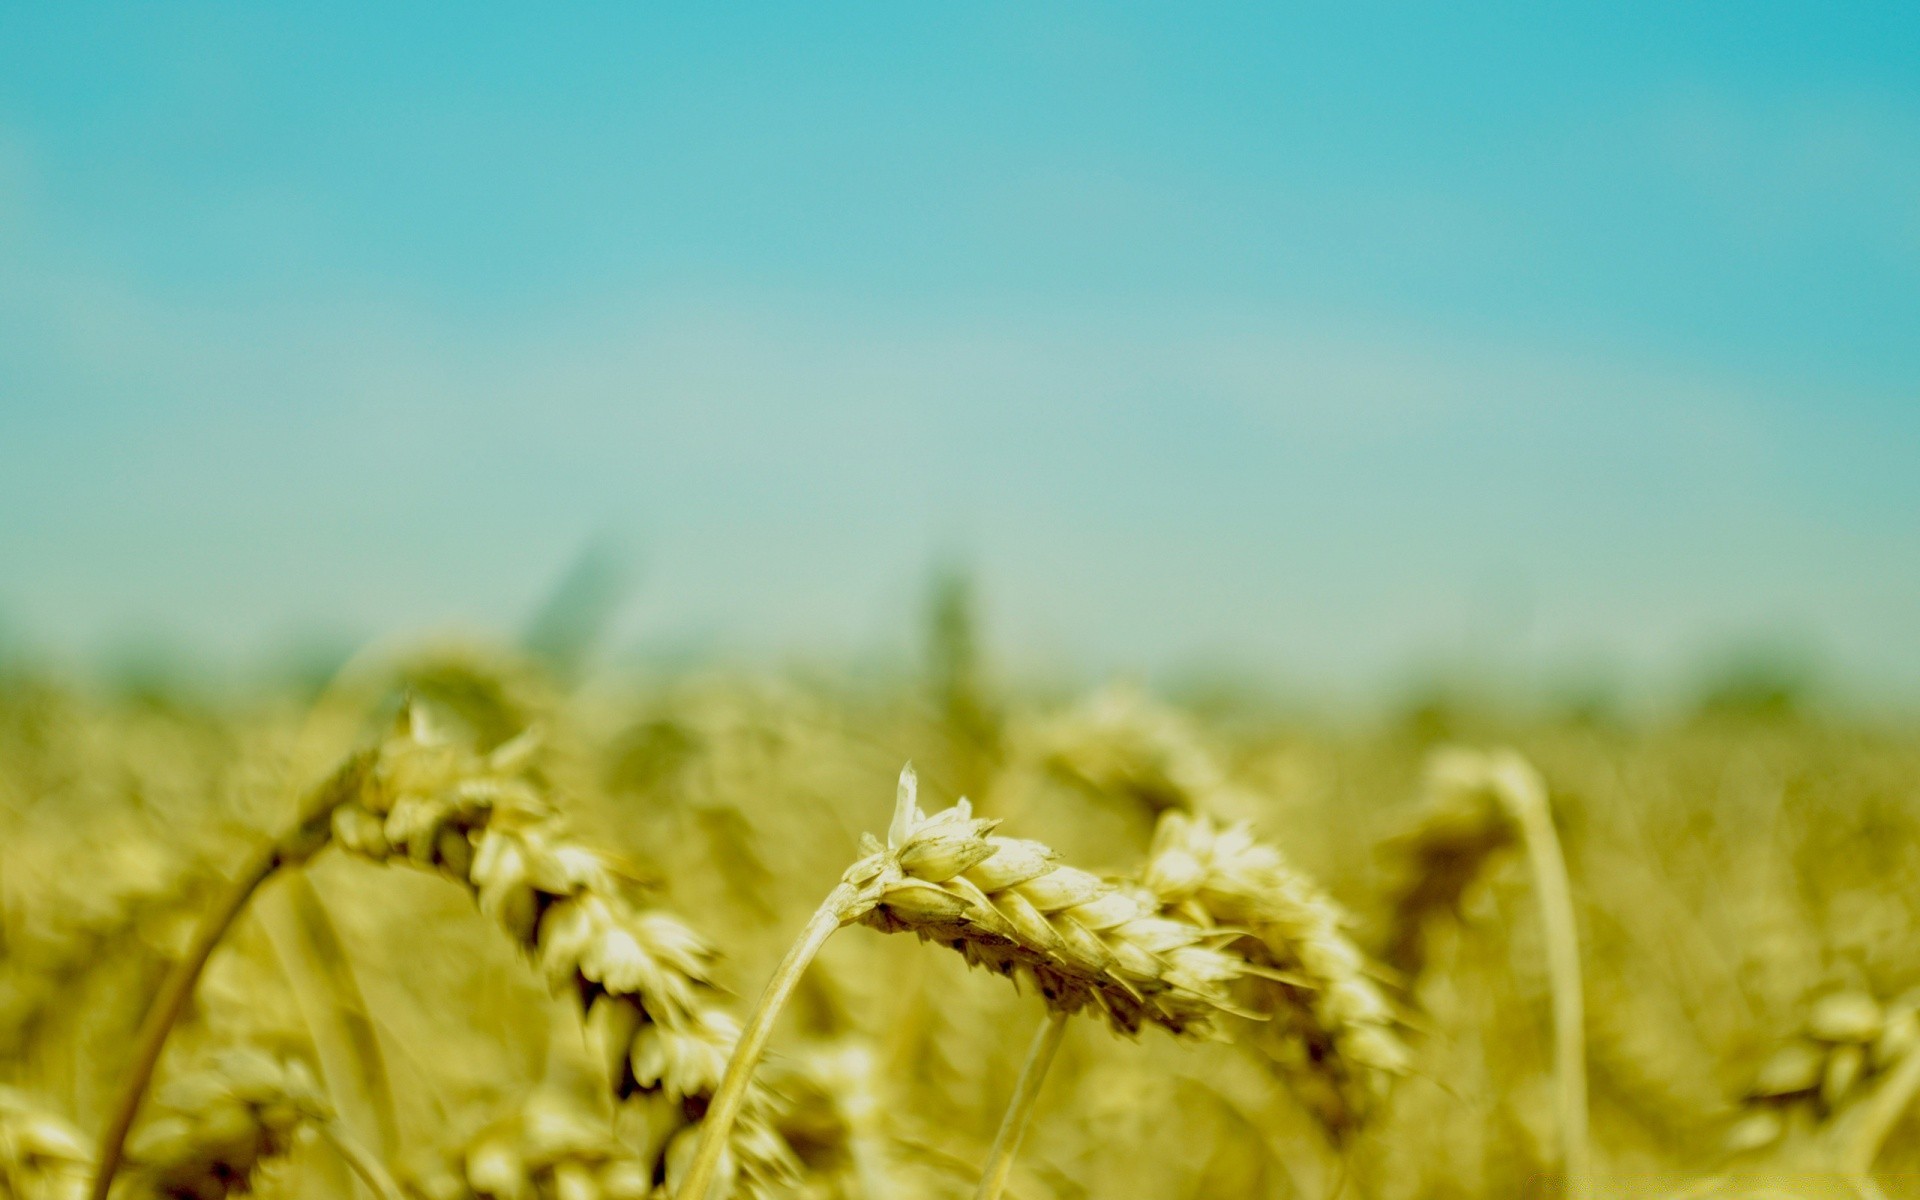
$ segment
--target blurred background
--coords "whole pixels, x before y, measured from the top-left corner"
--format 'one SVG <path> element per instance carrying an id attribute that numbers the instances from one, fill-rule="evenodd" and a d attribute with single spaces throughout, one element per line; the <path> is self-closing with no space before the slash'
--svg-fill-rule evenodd
<path id="1" fill-rule="evenodd" d="M 1367 704 L 1454 679 L 1525 700 L 1577 694 L 1656 704 L 1726 679 L 1910 709 L 1920 688 L 1920 11 L 1905 5 L 1334 6 L 1172 5 L 323 6 L 0 5 L 0 656 L 124 672 L 181 667 L 222 676 L 337 656 L 367 638 L 450 626 L 521 629 L 560 593 L 605 607 L 609 648 L 627 661 L 893 662 L 919 644 L 930 580 L 964 575 L 980 603 L 987 653 L 1016 673 L 1236 679 L 1326 703 Z"/>

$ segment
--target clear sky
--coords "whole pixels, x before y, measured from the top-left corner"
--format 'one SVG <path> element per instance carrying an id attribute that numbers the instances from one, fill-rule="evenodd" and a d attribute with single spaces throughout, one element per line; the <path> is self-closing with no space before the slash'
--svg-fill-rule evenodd
<path id="1" fill-rule="evenodd" d="M 1920 6 L 1909 4 L 494 5 L 0 4 L 0 618 L 16 640 L 84 656 L 137 633 L 245 658 L 301 633 L 516 623 L 592 538 L 622 538 L 642 567 L 621 635 L 629 644 L 839 654 L 904 644 L 932 563 L 973 563 L 1003 652 L 1098 669 L 1218 662 L 1282 678 L 1367 684 L 1436 657 L 1484 654 L 1530 670 L 1604 662 L 1651 677 L 1748 638 L 1792 638 L 1859 680 L 1920 694 Z"/>

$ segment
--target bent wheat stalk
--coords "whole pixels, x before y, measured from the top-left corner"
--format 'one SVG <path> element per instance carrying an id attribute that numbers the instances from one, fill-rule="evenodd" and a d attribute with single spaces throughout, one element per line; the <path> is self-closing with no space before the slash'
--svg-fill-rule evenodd
<path id="1" fill-rule="evenodd" d="M 1452 906 L 1490 856 L 1517 838 L 1528 859 L 1532 890 L 1543 928 L 1552 1011 L 1554 1100 L 1561 1150 L 1564 1193 L 1570 1200 L 1585 1200 L 1592 1188 L 1586 1074 L 1583 988 L 1577 927 L 1570 884 L 1543 777 L 1518 752 L 1504 749 L 1487 752 L 1451 748 L 1435 755 L 1428 765 L 1428 788 L 1433 795 L 1419 827 L 1401 839 L 1403 850 L 1422 863 L 1443 864 L 1444 888 L 1427 888 L 1417 883 L 1402 895 L 1396 916 L 1403 927 L 1393 944 L 1410 949 L 1408 965 L 1419 968 L 1420 927 L 1436 907 Z"/>
<path id="2" fill-rule="evenodd" d="M 349 800 L 361 766 L 357 758 L 327 779 L 307 802 L 292 829 L 262 849 L 229 884 L 212 909 L 201 920 L 185 953 L 167 974 L 136 1035 L 135 1048 L 101 1138 L 91 1200 L 107 1200 L 113 1178 L 123 1157 L 126 1141 L 170 1033 L 187 1004 L 208 959 L 258 888 L 283 867 L 305 862 L 326 846 L 333 812 Z"/>
<path id="3" fill-rule="evenodd" d="M 912 766 L 902 771 L 886 843 L 866 834 L 862 857 L 846 871 L 780 963 L 751 1016 L 713 1099 L 695 1156 L 676 1194 L 682 1200 L 708 1200 L 727 1136 L 779 1014 L 804 971 L 832 932 L 856 921 L 886 932 L 910 931 L 961 952 L 970 964 L 1031 981 L 1053 1011 L 1067 1015 L 1093 1007 L 1118 1031 L 1131 1035 L 1148 1023 L 1179 1033 L 1203 1033 L 1220 1012 L 1236 1011 L 1226 988 L 1245 972 L 1245 962 L 1220 950 L 1221 934 L 1158 915 L 1150 901 L 1074 868 L 1057 865 L 1056 852 L 1037 842 L 993 836 L 997 821 L 975 818 L 966 799 L 929 817 L 919 806 Z"/>
<path id="4" fill-rule="evenodd" d="M 1490 779 L 1507 802 L 1521 830 L 1545 935 L 1553 1018 L 1556 1101 L 1562 1144 L 1565 1193 L 1570 1200 L 1585 1200 L 1593 1188 L 1588 1127 L 1583 988 L 1576 921 L 1565 862 L 1550 811 L 1545 784 L 1538 772 L 1515 752 L 1496 752 L 1490 763 Z"/>

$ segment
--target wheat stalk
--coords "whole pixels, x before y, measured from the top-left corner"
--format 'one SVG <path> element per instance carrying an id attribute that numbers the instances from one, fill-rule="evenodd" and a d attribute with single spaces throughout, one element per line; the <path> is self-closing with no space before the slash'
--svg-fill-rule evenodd
<path id="1" fill-rule="evenodd" d="M 1220 1012 L 1235 1011 L 1227 987 L 1244 973 L 1245 963 L 1218 949 L 1219 934 L 1156 913 L 1150 900 L 1059 862 L 1055 852 L 1038 842 L 993 836 L 997 821 L 975 818 L 966 799 L 930 816 L 919 807 L 916 777 L 910 765 L 902 771 L 886 842 L 864 834 L 861 858 L 849 867 L 777 967 L 749 1021 L 714 1099 L 699 1150 L 677 1195 L 684 1200 L 706 1200 L 726 1133 L 781 1009 L 821 946 L 838 928 L 858 921 L 885 932 L 911 932 L 959 951 L 971 965 L 1031 981 L 1052 1011 L 1067 1015 L 1092 1007 L 1118 1031 L 1132 1035 L 1148 1023 L 1179 1033 L 1205 1033 Z"/>
<path id="2" fill-rule="evenodd" d="M 1452 747 L 1433 755 L 1426 770 L 1430 798 L 1420 827 L 1400 840 L 1408 855 L 1432 870 L 1436 885 L 1415 884 L 1403 892 L 1396 906 L 1402 931 L 1394 942 L 1419 947 L 1422 935 L 1405 932 L 1423 926 L 1436 907 L 1453 905 L 1492 853 L 1517 841 L 1526 853 L 1543 931 L 1552 1008 L 1554 1093 L 1565 1193 L 1572 1200 L 1584 1200 L 1592 1186 L 1585 1056 L 1584 1001 L 1577 927 L 1570 885 L 1543 778 L 1524 757 L 1509 749 L 1482 752 Z"/>
<path id="3" fill-rule="evenodd" d="M 283 867 L 303 863 L 326 846 L 333 811 L 348 800 L 361 763 L 357 757 L 328 779 L 304 804 L 300 816 L 287 832 L 259 850 L 228 885 L 199 924 L 186 951 L 165 977 L 137 1032 L 134 1051 L 102 1133 L 96 1173 L 90 1200 L 106 1200 L 129 1134 L 170 1033 L 187 1004 L 210 956 L 257 889 Z"/>
<path id="4" fill-rule="evenodd" d="M 998 1200 L 1006 1188 L 1016 1156 L 1032 1117 L 1041 1090 L 1066 1031 L 1070 1014 L 1057 1010 L 1050 1013 L 1036 1032 L 1025 1059 L 1013 1093 L 990 1148 L 975 1195 L 977 1200 Z"/>

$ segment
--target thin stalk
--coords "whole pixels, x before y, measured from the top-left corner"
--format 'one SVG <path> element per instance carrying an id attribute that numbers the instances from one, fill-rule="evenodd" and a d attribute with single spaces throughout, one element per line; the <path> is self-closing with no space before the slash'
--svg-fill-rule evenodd
<path id="1" fill-rule="evenodd" d="M 203 917 L 187 949 L 163 981 L 136 1034 L 135 1049 L 101 1137 L 90 1200 L 107 1200 L 112 1181 L 123 1157 L 125 1144 L 169 1035 L 189 1001 L 208 959 L 256 891 L 283 866 L 305 862 L 327 844 L 332 811 L 350 798 L 357 760 L 324 783 L 292 829 L 256 853 Z"/>
<path id="2" fill-rule="evenodd" d="M 754 1071 L 770 1039 L 774 1024 L 806 969 L 827 939 L 840 928 L 856 892 L 843 882 L 830 893 L 778 965 L 747 1022 L 705 1114 L 693 1160 L 674 1195 L 676 1200 L 707 1200 Z"/>
<path id="3" fill-rule="evenodd" d="M 310 950 L 321 968 L 320 978 L 333 997 L 333 1011 L 356 1066 L 355 1090 L 360 1093 L 372 1118 L 374 1137 L 371 1146 L 376 1154 L 391 1155 L 398 1144 L 398 1118 L 390 1081 L 369 1005 L 360 985 L 349 953 L 320 894 L 305 871 L 292 872 L 280 888 L 296 924 L 302 948 Z"/>
<path id="4" fill-rule="evenodd" d="M 210 955 L 258 887 L 282 864 L 277 843 L 257 854 L 203 918 L 184 956 L 173 965 L 144 1017 L 136 1038 L 135 1050 L 102 1136 L 97 1157 L 99 1164 L 90 1200 L 107 1200 L 110 1184 L 123 1156 L 125 1142 L 169 1034 L 186 1005 Z"/>
<path id="5" fill-rule="evenodd" d="M 378 1200 L 404 1200 L 404 1195 L 382 1163 L 353 1137 L 336 1119 L 316 1123 L 321 1136 L 368 1188 Z"/>
<path id="6" fill-rule="evenodd" d="M 1510 778 L 1521 771 L 1509 772 L 1508 804 L 1520 826 L 1532 876 L 1533 888 L 1544 930 L 1552 1008 L 1555 1103 L 1561 1138 L 1565 1196 L 1570 1200 L 1586 1200 L 1592 1188 L 1585 1055 L 1583 986 L 1578 938 L 1569 879 L 1543 785 L 1531 769 L 1523 767 L 1525 778 Z"/>
<path id="7" fill-rule="evenodd" d="M 395 1114 L 382 1060 L 363 998 L 332 927 L 305 871 L 282 871 L 275 885 L 260 892 L 250 911 L 266 933 L 313 1044 L 322 1084 L 339 1121 L 378 1155 L 390 1154 L 397 1143 Z"/>
<path id="8" fill-rule="evenodd" d="M 1017 1154 L 1052 1062 L 1061 1043 L 1069 1020 L 1068 1013 L 1052 1012 L 1035 1035 L 1013 1095 L 995 1137 L 975 1195 L 976 1200 L 999 1200 L 1005 1189 Z"/>

